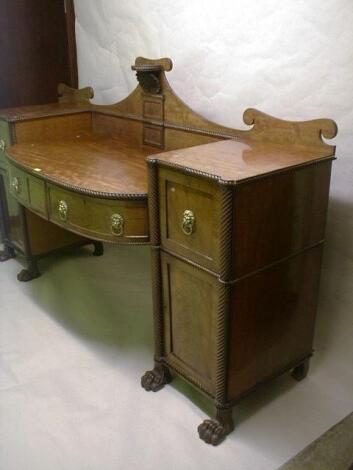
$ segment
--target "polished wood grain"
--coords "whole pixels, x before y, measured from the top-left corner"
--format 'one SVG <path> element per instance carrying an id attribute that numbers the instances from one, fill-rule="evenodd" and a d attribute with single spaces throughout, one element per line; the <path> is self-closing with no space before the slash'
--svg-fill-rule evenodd
<path id="1" fill-rule="evenodd" d="M 188 258 L 216 272 L 219 268 L 219 228 L 220 204 L 217 186 L 213 183 L 188 175 L 183 175 L 169 169 L 161 168 L 159 172 L 160 215 L 161 241 L 162 247 L 172 252 Z M 195 224 L 192 232 L 189 236 L 183 232 L 182 227 L 183 217 L 185 210 L 191 210 L 195 215 Z"/>
<path id="2" fill-rule="evenodd" d="M 0 119 L 10 122 L 21 121 L 45 118 L 52 116 L 65 116 L 90 111 L 89 106 L 86 106 L 79 103 L 65 102 L 62 103 L 54 102 L 49 104 L 4 108 L 0 109 Z"/>
<path id="3" fill-rule="evenodd" d="M 29 144 L 29 151 L 34 142 L 36 142 L 61 139 L 63 141 L 74 138 L 82 133 L 89 133 L 92 126 L 90 113 L 81 113 L 79 114 L 73 114 L 66 116 L 55 116 L 44 119 L 28 120 L 17 122 L 14 129 L 15 141 L 20 144 Z"/>
<path id="4" fill-rule="evenodd" d="M 167 152 L 152 158 L 169 166 L 176 166 L 196 172 L 203 173 L 223 182 L 238 183 L 243 182 L 249 179 L 275 173 L 291 167 L 297 167 L 333 157 L 332 149 L 319 149 L 315 151 L 294 146 L 288 146 L 284 148 L 279 145 L 258 143 L 247 144 L 231 140 L 224 140 L 218 142 Z"/>
<path id="5" fill-rule="evenodd" d="M 95 134 L 101 135 L 112 136 L 115 138 L 121 139 L 129 143 L 135 148 L 140 149 L 143 144 L 143 126 L 142 122 L 108 115 L 101 113 L 93 113 L 92 120 L 93 118 L 93 130 Z M 156 151 L 151 149 L 151 152 Z"/>
<path id="6" fill-rule="evenodd" d="M 317 302 L 322 245 L 312 249 L 257 274 L 237 282 L 233 287 L 230 322 L 229 326 L 230 342 L 227 394 L 229 400 L 235 401 L 252 390 L 255 386 L 264 381 L 275 376 L 281 371 L 311 355 Z"/>
<path id="7" fill-rule="evenodd" d="M 42 170 L 36 174 L 40 178 L 70 187 L 74 187 L 78 190 L 90 191 L 107 195 L 136 195 L 146 199 L 147 195 L 147 172 L 145 160 L 147 155 L 151 153 L 151 148 L 145 147 L 137 148 L 120 139 L 94 135 L 83 135 L 79 135 L 74 139 L 70 139 L 58 141 L 36 142 L 29 144 L 17 144 L 11 147 L 7 153 L 12 162 L 31 172 L 36 168 Z"/>
<path id="8" fill-rule="evenodd" d="M 177 259 L 165 253 L 162 253 L 163 298 L 165 303 L 164 314 L 164 330 L 166 359 L 173 368 L 181 372 L 187 377 L 192 377 L 194 382 L 199 383 L 202 388 L 213 396 L 215 392 L 216 372 L 216 338 L 214 333 L 216 328 L 217 294 L 217 279 L 209 274 Z"/>
<path id="9" fill-rule="evenodd" d="M 96 197 L 83 196 L 71 191 L 64 190 L 53 185 L 48 185 L 48 200 L 49 220 L 73 232 L 98 240 L 115 243 L 145 243 L 149 241 L 148 220 L 146 204 L 146 200 L 136 201 L 122 201 L 107 199 L 100 199 Z M 116 213 L 123 218 L 123 224 L 122 233 L 118 235 L 114 234 L 112 227 L 112 218 Z M 67 206 L 67 219 L 63 222 L 59 212 L 60 201 L 64 201 Z"/>
<path id="10" fill-rule="evenodd" d="M 26 216 L 27 228 L 30 234 L 30 247 L 32 256 L 36 257 L 36 256 L 40 257 L 47 253 L 75 244 L 84 242 L 84 238 L 74 233 L 64 229 L 61 229 L 55 225 L 44 219 L 40 216 L 36 214 L 31 210 L 26 210 Z"/>
<path id="11" fill-rule="evenodd" d="M 325 237 L 325 229 L 332 161 L 325 161 L 308 167 L 293 169 L 258 180 L 254 180 L 246 184 L 235 186 L 233 237 L 236 250 L 233 256 L 233 278 L 237 279 L 288 256 L 299 252 L 323 241 Z"/>

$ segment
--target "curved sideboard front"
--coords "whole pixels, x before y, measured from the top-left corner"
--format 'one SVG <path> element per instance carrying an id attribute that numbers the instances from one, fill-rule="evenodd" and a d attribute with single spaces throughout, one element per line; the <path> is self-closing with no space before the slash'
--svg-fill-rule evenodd
<path id="1" fill-rule="evenodd" d="M 45 180 L 45 178 L 36 176 L 29 170 L 22 168 L 9 161 L 10 191 L 20 204 L 47 220 L 73 232 L 96 240 L 120 244 L 129 243 L 149 243 L 147 201 L 147 197 L 137 200 L 102 198 L 79 193 L 73 190 L 65 189 L 60 186 Z"/>

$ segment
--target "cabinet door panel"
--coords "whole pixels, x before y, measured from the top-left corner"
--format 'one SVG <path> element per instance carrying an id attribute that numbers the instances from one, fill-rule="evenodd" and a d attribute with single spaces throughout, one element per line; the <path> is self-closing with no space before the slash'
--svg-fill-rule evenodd
<path id="1" fill-rule="evenodd" d="M 216 328 L 217 296 L 218 282 L 217 278 L 193 266 L 179 260 L 165 253 L 162 253 L 162 263 L 165 339 L 167 360 L 170 365 L 194 382 L 200 383 L 208 393 L 214 394 L 216 346 L 215 332 Z"/>

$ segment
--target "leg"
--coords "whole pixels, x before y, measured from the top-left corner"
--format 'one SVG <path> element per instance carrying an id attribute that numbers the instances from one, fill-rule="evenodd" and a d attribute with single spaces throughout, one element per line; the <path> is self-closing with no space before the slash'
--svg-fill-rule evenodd
<path id="1" fill-rule="evenodd" d="M 310 359 L 308 358 L 299 365 L 293 369 L 292 373 L 291 374 L 294 379 L 298 381 L 300 381 L 304 379 L 307 375 L 309 369 L 309 365 Z"/>
<path id="2" fill-rule="evenodd" d="M 16 254 L 14 249 L 5 243 L 4 246 L 4 250 L 0 251 L 0 262 L 3 262 L 15 257 Z"/>
<path id="3" fill-rule="evenodd" d="M 231 406 L 226 408 L 216 408 L 216 419 L 207 419 L 202 422 L 198 427 L 199 438 L 208 444 L 215 446 L 222 442 L 225 438 L 234 428 L 234 423 L 232 417 L 232 410 Z"/>
<path id="4" fill-rule="evenodd" d="M 23 269 L 17 276 L 18 281 L 23 282 L 27 282 L 39 277 L 40 273 L 38 268 L 37 263 L 34 259 L 32 259 L 28 261 L 28 267 L 27 269 Z"/>
<path id="5" fill-rule="evenodd" d="M 147 391 L 152 391 L 156 392 L 163 388 L 165 384 L 169 383 L 171 380 L 169 369 L 164 365 L 159 363 L 155 363 L 155 366 L 153 370 L 148 371 L 142 376 L 141 380 L 141 384 L 143 388 Z"/>
<path id="6" fill-rule="evenodd" d="M 103 243 L 98 241 L 94 241 L 93 244 L 94 247 L 93 256 L 102 256 L 104 253 Z"/>

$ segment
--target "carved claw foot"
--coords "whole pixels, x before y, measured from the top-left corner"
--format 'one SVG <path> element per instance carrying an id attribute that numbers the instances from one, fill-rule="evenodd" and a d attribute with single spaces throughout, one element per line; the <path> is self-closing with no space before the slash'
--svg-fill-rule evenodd
<path id="1" fill-rule="evenodd" d="M 35 263 L 31 263 L 28 268 L 29 269 L 23 269 L 17 276 L 18 281 L 23 282 L 28 282 L 39 277 L 41 275 Z"/>
<path id="2" fill-rule="evenodd" d="M 1 251 L 0 252 L 0 262 L 4 262 L 10 259 L 15 257 L 15 252 L 12 248 L 6 247 L 5 248 L 5 249 Z"/>
<path id="3" fill-rule="evenodd" d="M 224 440 L 226 436 L 230 431 L 227 431 L 225 425 L 214 419 L 206 419 L 198 426 L 198 430 L 199 436 L 205 443 L 215 446 L 219 444 Z"/>
<path id="4" fill-rule="evenodd" d="M 103 243 L 101 242 L 94 242 L 93 245 L 94 247 L 93 256 L 102 256 L 104 253 Z"/>
<path id="5" fill-rule="evenodd" d="M 309 368 L 309 358 L 302 363 L 293 369 L 292 373 L 291 374 L 294 379 L 298 381 L 300 381 L 304 379 L 307 376 Z"/>
<path id="6" fill-rule="evenodd" d="M 147 391 L 151 391 L 155 392 L 161 389 L 168 383 L 172 380 L 171 379 L 169 371 L 166 367 L 162 366 L 157 366 L 152 370 L 147 372 L 142 376 L 141 380 L 141 384 L 143 388 Z"/>
<path id="7" fill-rule="evenodd" d="M 216 408 L 216 419 L 207 419 L 202 422 L 198 427 L 199 437 L 206 443 L 215 446 L 219 444 L 224 440 L 227 435 L 233 431 L 234 427 L 234 423 L 232 417 L 232 407 L 227 407 L 225 408 Z"/>

